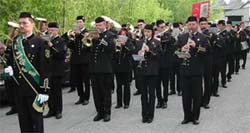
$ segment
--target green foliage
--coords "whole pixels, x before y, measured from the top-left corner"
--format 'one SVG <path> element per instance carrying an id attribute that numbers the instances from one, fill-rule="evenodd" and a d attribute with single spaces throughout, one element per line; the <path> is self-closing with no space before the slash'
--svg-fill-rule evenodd
<path id="1" fill-rule="evenodd" d="M 22 0 L 17 1 L 15 0 L 1 0 L 0 3 L 0 17 L 1 15 L 0 24 L 0 39 L 5 39 L 8 37 L 6 36 L 7 30 L 7 22 L 10 21 L 15 21 L 18 15 L 18 12 L 22 9 L 21 6 L 17 6 L 22 4 Z M 13 6 L 10 6 L 11 5 Z"/>
<path id="2" fill-rule="evenodd" d="M 223 8 L 222 7 L 218 7 L 218 9 L 216 8 L 217 9 L 211 8 L 210 9 L 210 15 L 209 20 L 212 21 L 213 21 L 223 18 L 223 14 L 224 16 L 223 12 Z M 212 3 L 214 3 L 218 2 L 218 0 L 212 0 Z M 213 4 L 212 5 L 213 7 Z"/>
<path id="3" fill-rule="evenodd" d="M 0 14 L 1 18 L 0 23 L 0 39 L 4 38 L 3 34 L 6 34 L 8 29 L 7 25 L 7 21 L 17 21 L 20 12 L 25 11 L 30 11 L 35 17 L 39 17 L 46 18 L 50 21 L 57 21 L 61 27 L 64 27 L 64 32 L 71 28 L 72 24 L 74 24 L 76 16 L 81 15 L 86 16 L 86 23 L 87 27 L 90 27 L 90 23 L 98 16 L 104 15 L 112 18 L 122 24 L 123 23 L 131 22 L 132 24 L 136 24 L 136 22 L 139 18 L 143 18 L 148 24 L 160 18 L 170 22 L 179 21 L 184 22 L 187 17 L 191 15 L 191 8 L 193 3 L 204 1 L 202 0 L 0 0 Z M 212 20 L 216 19 L 221 16 L 222 10 L 213 10 L 210 15 Z M 218 0 L 211 0 L 216 1 Z"/>
<path id="4" fill-rule="evenodd" d="M 162 8 L 166 8 L 170 9 L 173 13 L 173 15 L 170 21 L 173 22 L 177 22 L 175 21 L 181 22 L 185 22 L 187 17 L 190 17 L 188 16 L 192 15 L 192 4 L 198 2 L 202 2 L 207 1 L 209 0 L 158 0 Z M 210 8 L 210 15 L 209 20 L 211 20 L 212 21 L 222 17 L 223 12 L 223 8 L 217 9 Z M 212 7 L 214 2 L 215 3 L 219 1 L 217 0 L 210 0 L 211 4 L 210 6 Z"/>

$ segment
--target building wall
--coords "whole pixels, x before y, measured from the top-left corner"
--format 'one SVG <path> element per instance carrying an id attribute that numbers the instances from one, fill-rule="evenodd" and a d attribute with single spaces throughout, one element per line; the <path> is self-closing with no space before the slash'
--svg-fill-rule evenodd
<path id="1" fill-rule="evenodd" d="M 242 21 L 249 23 L 250 13 L 250 8 L 249 7 L 245 7 L 245 8 L 230 10 L 225 10 L 224 13 L 225 19 L 228 20 L 228 16 L 242 16 Z"/>

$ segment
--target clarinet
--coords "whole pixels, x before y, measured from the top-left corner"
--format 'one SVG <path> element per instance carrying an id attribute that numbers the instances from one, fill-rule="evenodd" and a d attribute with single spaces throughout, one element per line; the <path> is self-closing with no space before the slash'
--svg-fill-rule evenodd
<path id="1" fill-rule="evenodd" d="M 142 56 L 146 55 L 145 54 L 145 49 L 144 48 L 146 44 L 147 46 L 147 39 L 145 38 L 143 42 L 143 43 L 142 47 L 140 51 L 143 51 L 141 55 Z M 141 59 L 139 62 L 138 66 L 136 67 L 141 68 L 142 66 L 142 62 L 146 59 Z"/>

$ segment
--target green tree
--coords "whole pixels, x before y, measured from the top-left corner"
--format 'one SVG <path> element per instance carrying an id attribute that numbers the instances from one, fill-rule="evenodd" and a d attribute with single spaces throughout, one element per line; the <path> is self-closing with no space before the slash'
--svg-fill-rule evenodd
<path id="1" fill-rule="evenodd" d="M 197 3 L 195 2 L 200 2 L 209 1 L 207 0 L 158 0 L 159 3 L 162 8 L 166 8 L 170 9 L 173 13 L 171 20 L 171 21 L 178 22 L 185 22 L 187 17 L 191 15 L 192 15 L 192 4 Z M 213 4 L 217 3 L 219 1 L 217 0 L 210 0 L 210 15 L 209 20 L 213 21 L 217 19 L 222 17 L 223 11 L 223 9 L 221 8 L 217 9 L 213 9 Z"/>
<path id="2" fill-rule="evenodd" d="M 112 18 L 122 24 L 123 23 L 132 22 L 130 23 L 135 24 L 138 19 L 142 18 L 148 23 L 153 22 L 158 19 L 163 19 L 170 22 L 179 21 L 184 22 L 187 17 L 191 15 L 192 8 L 192 4 L 196 2 L 200 2 L 205 0 L 0 0 L 0 14 L 1 18 L 0 31 L 0 39 L 5 38 L 8 30 L 7 23 L 9 21 L 17 21 L 18 16 L 20 12 L 24 11 L 28 11 L 32 13 L 35 17 L 39 17 L 46 18 L 49 22 L 53 21 L 57 21 L 61 27 L 65 25 L 65 30 L 70 29 L 75 22 L 76 16 L 81 15 L 86 16 L 86 23 L 87 27 L 91 28 L 90 23 L 98 16 L 104 15 Z M 222 9 L 220 8 L 216 10 L 211 10 L 210 20 L 214 20 L 220 18 L 222 13 Z M 218 0 L 210 0 L 214 3 Z"/>

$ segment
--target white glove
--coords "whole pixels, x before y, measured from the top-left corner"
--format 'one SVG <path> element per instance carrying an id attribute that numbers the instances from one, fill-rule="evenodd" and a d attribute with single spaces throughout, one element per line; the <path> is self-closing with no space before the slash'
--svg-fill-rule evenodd
<path id="1" fill-rule="evenodd" d="M 38 94 L 38 99 L 37 99 L 40 103 L 41 104 L 47 101 L 48 101 L 49 97 L 48 95 L 44 94 Z"/>
<path id="2" fill-rule="evenodd" d="M 12 68 L 13 67 L 9 66 L 5 68 L 4 71 L 4 72 L 10 74 L 8 75 L 13 76 L 14 73 Z"/>

